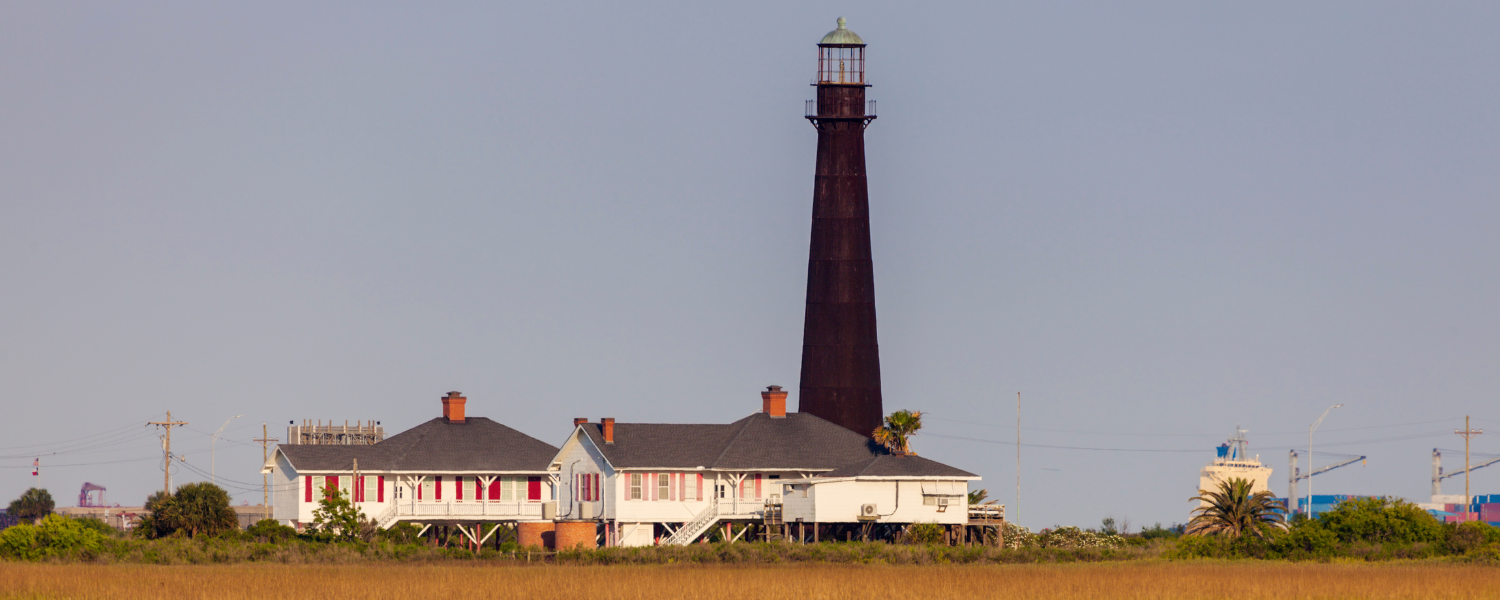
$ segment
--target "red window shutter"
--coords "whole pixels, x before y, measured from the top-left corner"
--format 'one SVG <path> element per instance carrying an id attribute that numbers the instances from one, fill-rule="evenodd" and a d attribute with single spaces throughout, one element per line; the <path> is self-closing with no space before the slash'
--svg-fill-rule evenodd
<path id="1" fill-rule="evenodd" d="M 700 500 L 704 500 L 703 493 L 703 475 L 701 474 L 697 474 L 696 481 L 696 485 L 697 487 L 696 492 L 696 497 Z"/>
<path id="2" fill-rule="evenodd" d="M 377 476 L 377 502 L 385 502 L 384 493 L 384 476 Z"/>
<path id="3" fill-rule="evenodd" d="M 762 474 L 755 474 L 755 498 L 762 498 Z"/>
<path id="4" fill-rule="evenodd" d="M 331 497 L 337 493 L 338 485 L 338 476 L 325 476 L 325 497 Z"/>
<path id="5" fill-rule="evenodd" d="M 310 504 L 313 500 L 314 478 L 313 476 L 304 476 L 305 486 L 305 496 L 304 501 Z"/>
<path id="6" fill-rule="evenodd" d="M 680 501 L 685 499 L 685 487 L 688 474 L 684 473 L 676 475 L 676 481 L 677 485 L 676 487 L 677 499 Z"/>
<path id="7" fill-rule="evenodd" d="M 484 485 L 481 479 L 476 476 L 475 481 L 474 496 L 476 500 L 481 500 L 485 498 L 484 489 Z"/>
<path id="8" fill-rule="evenodd" d="M 600 485 L 601 474 L 596 473 L 592 475 L 593 481 L 593 496 L 594 500 L 601 500 Z"/>
<path id="9" fill-rule="evenodd" d="M 442 491 L 442 476 L 435 476 L 434 479 L 435 500 L 441 500 L 442 498 L 441 489 Z"/>
<path id="10" fill-rule="evenodd" d="M 656 501 L 659 493 L 657 477 L 657 473 L 647 473 L 646 482 L 649 491 L 646 497 L 650 500 Z"/>
<path id="11" fill-rule="evenodd" d="M 462 501 L 464 496 L 463 493 L 463 480 L 462 476 L 455 476 L 454 486 L 455 484 L 455 500 Z"/>
<path id="12" fill-rule="evenodd" d="M 352 502 L 362 502 L 362 487 L 363 477 L 352 477 Z"/>
<path id="13" fill-rule="evenodd" d="M 528 477 L 528 500 L 538 501 L 541 500 L 541 478 L 537 476 Z"/>

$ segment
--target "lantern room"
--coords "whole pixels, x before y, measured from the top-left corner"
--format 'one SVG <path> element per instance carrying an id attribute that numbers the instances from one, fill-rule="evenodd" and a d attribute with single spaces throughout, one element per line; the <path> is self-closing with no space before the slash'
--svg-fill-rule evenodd
<path id="1" fill-rule="evenodd" d="M 817 85 L 866 85 L 864 54 L 866 45 L 858 35 L 847 29 L 845 19 L 841 16 L 837 21 L 837 28 L 826 35 L 819 42 L 819 61 Z"/>

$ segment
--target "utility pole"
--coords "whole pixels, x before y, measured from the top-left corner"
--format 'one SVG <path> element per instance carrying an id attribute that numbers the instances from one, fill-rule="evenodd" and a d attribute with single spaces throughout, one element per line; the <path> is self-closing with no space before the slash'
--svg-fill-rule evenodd
<path id="1" fill-rule="evenodd" d="M 267 428 L 265 422 L 263 422 L 263 437 L 253 440 L 262 444 L 263 448 L 263 466 L 268 459 L 268 443 L 280 441 L 276 438 L 269 438 Z M 269 508 L 268 495 L 268 474 L 263 473 L 263 509 Z"/>
<path id="2" fill-rule="evenodd" d="M 165 422 L 148 422 L 148 425 L 154 425 L 165 428 L 166 431 L 164 445 L 164 496 L 170 496 L 170 432 L 172 427 L 177 426 L 186 426 L 188 422 L 173 421 L 169 410 Z"/>
<path id="3" fill-rule="evenodd" d="M 351 495 L 350 499 L 352 503 L 358 502 L 361 498 L 361 481 L 359 473 L 357 457 L 353 461 L 353 478 L 351 482 Z M 460 486 L 462 484 L 460 480 Z"/>
<path id="4" fill-rule="evenodd" d="M 1463 431 L 1455 430 L 1455 434 L 1462 436 L 1465 440 L 1465 500 L 1462 515 L 1462 521 L 1467 523 L 1468 519 L 1469 507 L 1471 502 L 1469 482 L 1470 478 L 1470 440 L 1472 436 L 1482 434 L 1483 430 L 1472 430 L 1469 424 L 1470 418 L 1467 414 L 1465 420 L 1465 427 Z"/>
<path id="5" fill-rule="evenodd" d="M 1021 393 L 1017 392 L 1016 415 L 1017 428 L 1016 437 L 1016 497 L 1015 506 L 1012 510 L 1010 516 L 1013 521 L 1018 517 L 1019 505 L 1021 493 Z"/>

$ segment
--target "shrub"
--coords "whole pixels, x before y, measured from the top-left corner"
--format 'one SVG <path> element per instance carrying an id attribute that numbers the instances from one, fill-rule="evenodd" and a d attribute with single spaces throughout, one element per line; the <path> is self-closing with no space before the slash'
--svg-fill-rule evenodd
<path id="1" fill-rule="evenodd" d="M 1446 537 L 1443 525 L 1424 510 L 1404 500 L 1381 497 L 1383 498 L 1361 498 L 1340 502 L 1334 509 L 1319 515 L 1317 521 L 1346 544 L 1357 542 L 1390 543 L 1403 543 L 1407 544 L 1419 542 L 1436 543 L 1444 542 Z"/>
<path id="2" fill-rule="evenodd" d="M 421 530 L 416 524 L 403 521 L 387 529 L 381 530 L 377 534 L 380 539 L 400 544 L 412 544 L 419 541 L 418 534 Z"/>
<path id="3" fill-rule="evenodd" d="M 1446 549 L 1456 554 L 1464 554 L 1482 546 L 1500 541 L 1500 529 L 1483 522 L 1467 522 L 1448 526 Z"/>
<path id="4" fill-rule="evenodd" d="M 296 536 L 295 528 L 283 525 L 273 519 L 264 519 L 257 522 L 244 532 L 253 539 L 263 542 L 276 543 L 283 542 Z"/>
<path id="5" fill-rule="evenodd" d="M 900 538 L 902 543 L 924 545 L 936 544 L 942 541 L 945 531 L 942 525 L 935 523 L 914 523 L 908 526 Z"/>
<path id="6" fill-rule="evenodd" d="M 73 519 L 84 527 L 95 531 L 106 537 L 115 537 L 119 532 L 100 519 L 92 517 L 82 517 Z"/>
<path id="7" fill-rule="evenodd" d="M 43 518 L 40 524 L 34 526 L 23 524 L 11 527 L 0 533 L 0 556 L 13 559 L 32 560 L 63 556 L 88 559 L 92 558 L 102 551 L 107 538 L 104 534 L 71 518 L 53 514 Z"/>
<path id="8" fill-rule="evenodd" d="M 1340 549 L 1339 539 L 1337 535 L 1325 527 L 1318 520 L 1298 519 L 1284 535 L 1278 537 L 1276 541 L 1277 548 L 1284 557 L 1295 559 L 1328 558 L 1338 553 Z"/>
<path id="9" fill-rule="evenodd" d="M 1150 539 L 1168 539 L 1180 537 L 1185 529 L 1185 525 L 1179 524 L 1175 524 L 1169 527 L 1163 527 L 1161 523 L 1157 523 L 1151 527 L 1143 528 L 1139 535 L 1141 538 Z"/>
<path id="10" fill-rule="evenodd" d="M 37 527 L 28 523 L 21 523 L 0 531 L 0 558 L 31 560 L 38 558 Z"/>

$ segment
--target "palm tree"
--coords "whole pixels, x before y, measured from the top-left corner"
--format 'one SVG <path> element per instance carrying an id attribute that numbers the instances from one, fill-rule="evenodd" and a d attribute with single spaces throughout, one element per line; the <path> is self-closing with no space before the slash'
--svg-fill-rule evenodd
<path id="1" fill-rule="evenodd" d="M 893 454 L 899 455 L 914 454 L 909 448 L 909 438 L 921 428 L 921 411 L 914 412 L 906 410 L 902 410 L 893 413 L 885 418 L 883 426 L 876 429 L 871 433 L 874 441 L 884 446 Z"/>
<path id="2" fill-rule="evenodd" d="M 20 497 L 10 503 L 7 513 L 22 519 L 29 519 L 33 521 L 38 521 L 52 513 L 55 506 L 54 500 L 46 489 L 30 488 L 23 493 Z"/>
<path id="3" fill-rule="evenodd" d="M 1226 535 L 1238 537 L 1248 533 L 1264 539 L 1271 531 L 1285 528 L 1285 506 L 1268 491 L 1251 492 L 1252 484 L 1246 479 L 1234 478 L 1219 483 L 1217 491 L 1200 490 L 1199 495 L 1190 499 L 1205 503 L 1191 512 L 1195 513 L 1184 532 L 1188 535 Z"/>
<path id="4" fill-rule="evenodd" d="M 988 496 L 987 489 L 978 489 L 980 490 L 968 491 L 968 505 L 993 505 L 998 504 L 998 500 L 987 500 Z"/>

